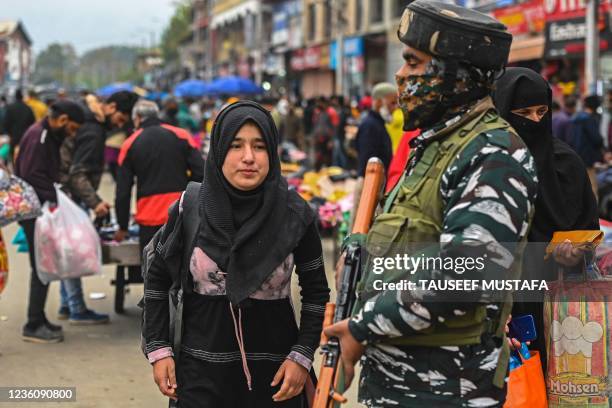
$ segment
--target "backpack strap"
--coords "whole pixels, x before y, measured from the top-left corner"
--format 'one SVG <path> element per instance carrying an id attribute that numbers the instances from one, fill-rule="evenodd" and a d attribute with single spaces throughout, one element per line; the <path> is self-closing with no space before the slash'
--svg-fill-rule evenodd
<path id="1" fill-rule="evenodd" d="M 182 336 L 183 302 L 184 291 L 183 286 L 186 280 L 191 253 L 200 224 L 199 205 L 199 193 L 201 183 L 194 182 L 190 182 L 185 191 L 181 197 L 179 209 L 180 213 L 183 238 L 183 252 L 181 270 L 179 277 L 180 286 L 177 295 L 176 309 L 174 315 L 174 319 L 171 319 L 171 333 L 173 333 L 173 350 L 175 357 L 175 363 L 177 363 L 181 348 Z"/>

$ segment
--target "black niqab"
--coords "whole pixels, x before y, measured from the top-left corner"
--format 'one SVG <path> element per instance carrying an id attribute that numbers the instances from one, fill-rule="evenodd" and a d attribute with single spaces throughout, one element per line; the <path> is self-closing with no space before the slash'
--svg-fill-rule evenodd
<path id="1" fill-rule="evenodd" d="M 503 76 L 496 82 L 494 96 L 495 104 L 503 118 L 509 122 L 526 144 L 535 160 L 538 178 L 538 190 L 534 216 L 529 234 L 529 242 L 550 242 L 553 232 L 584 229 L 599 229 L 597 206 L 595 198 L 592 192 L 586 171 L 579 158 L 567 145 L 552 136 L 552 92 L 547 82 L 537 72 L 524 68 L 508 68 Z M 548 112 L 539 123 L 512 113 L 511 111 L 538 105 L 548 105 Z"/>
<path id="2" fill-rule="evenodd" d="M 197 244 L 223 271 L 227 272 L 226 291 L 232 304 L 238 305 L 259 288 L 268 276 L 281 264 L 297 245 L 308 227 L 314 220 L 314 214 L 305 201 L 294 191 L 289 191 L 287 183 L 281 174 L 278 153 L 279 135 L 270 113 L 257 103 L 250 101 L 241 101 L 225 107 L 216 118 L 211 134 L 210 149 L 205 166 L 205 172 L 200 194 L 201 223 Z M 254 123 L 260 130 L 265 141 L 269 159 L 269 172 L 263 183 L 253 191 L 241 191 L 231 186 L 222 174 L 222 166 L 233 139 L 243 125 L 248 122 Z"/>

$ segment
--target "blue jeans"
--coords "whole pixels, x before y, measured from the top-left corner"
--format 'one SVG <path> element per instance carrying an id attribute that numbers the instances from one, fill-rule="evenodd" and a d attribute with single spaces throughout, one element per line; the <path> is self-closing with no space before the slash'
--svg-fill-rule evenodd
<path id="1" fill-rule="evenodd" d="M 60 281 L 61 307 L 63 308 L 68 307 L 71 315 L 82 313 L 86 311 L 86 307 L 83 295 L 81 278 L 74 278 L 70 279 L 67 279 Z"/>
<path id="2" fill-rule="evenodd" d="M 348 165 L 347 160 L 346 154 L 342 145 L 339 139 L 335 138 L 334 143 L 332 163 L 335 166 L 342 167 L 340 168 L 346 169 Z"/>

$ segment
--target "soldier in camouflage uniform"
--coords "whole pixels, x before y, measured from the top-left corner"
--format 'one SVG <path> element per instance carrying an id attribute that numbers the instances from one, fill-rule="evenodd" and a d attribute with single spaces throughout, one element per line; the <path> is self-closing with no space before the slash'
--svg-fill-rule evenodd
<path id="1" fill-rule="evenodd" d="M 532 213 L 537 187 L 534 159 L 511 127 L 498 116 L 490 97 L 493 80 L 506 63 L 511 38 L 502 24 L 477 12 L 431 0 L 417 0 L 407 7 L 398 34 L 406 46 L 403 55 L 405 63 L 397 73 L 399 101 L 405 115 L 405 130 L 421 128 L 423 133 L 412 142 L 411 156 L 403 178 L 385 199 L 383 213 L 376 218 L 364 244 L 370 257 L 389 255 L 388 246 L 424 242 L 437 242 L 438 256 L 443 257 L 464 255 L 466 246 L 477 247 L 490 256 L 486 263 L 487 275 L 505 279 L 518 278 L 521 244 L 525 239 Z M 503 328 L 509 312 L 509 301 L 487 301 L 485 293 L 478 303 L 449 302 L 449 291 L 372 291 L 369 287 L 374 280 L 370 258 L 365 263 L 357 307 L 352 318 L 332 325 L 325 333 L 340 338 L 344 370 L 350 384 L 356 362 L 362 358 L 362 371 L 359 383 L 359 401 L 369 407 L 501 407 L 505 401 L 508 351 Z M 458 271 L 420 268 L 413 276 L 407 271 L 395 270 L 390 276 L 376 275 L 388 281 L 430 279 L 446 280 L 467 278 Z M 465 331 L 455 329 L 463 320 Z"/>

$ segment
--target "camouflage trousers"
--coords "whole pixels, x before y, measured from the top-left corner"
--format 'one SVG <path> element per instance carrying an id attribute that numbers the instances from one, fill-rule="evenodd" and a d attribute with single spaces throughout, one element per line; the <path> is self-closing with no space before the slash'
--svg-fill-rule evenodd
<path id="1" fill-rule="evenodd" d="M 409 347 L 378 344 L 368 346 L 362 362 L 362 371 L 359 386 L 359 400 L 369 408 L 406 407 L 425 407 L 430 408 L 453 407 L 503 407 L 507 388 L 500 389 L 492 383 L 501 349 L 501 339 L 483 336 L 483 341 L 480 345 L 447 347 Z"/>

